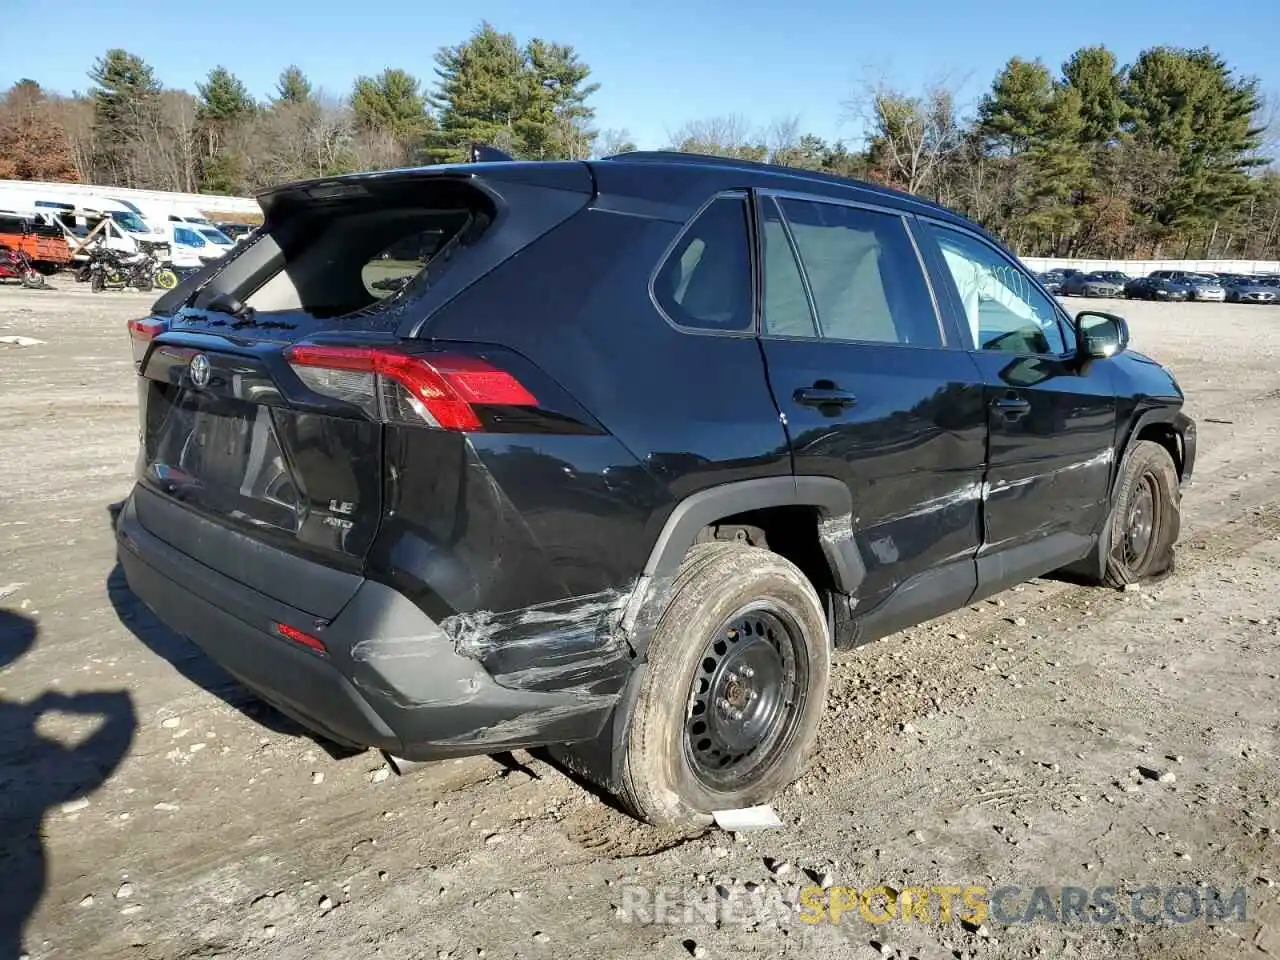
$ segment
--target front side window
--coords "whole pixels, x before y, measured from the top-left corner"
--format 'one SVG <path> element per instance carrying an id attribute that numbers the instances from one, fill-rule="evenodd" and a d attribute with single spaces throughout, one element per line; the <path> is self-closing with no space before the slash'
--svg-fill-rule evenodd
<path id="1" fill-rule="evenodd" d="M 710 331 L 748 331 L 752 325 L 752 286 L 747 205 L 744 197 L 720 197 L 710 203 L 686 229 L 654 277 L 654 296 L 659 306 L 671 321 L 681 327 Z"/>
<path id="2" fill-rule="evenodd" d="M 176 228 L 174 232 L 175 242 L 185 246 L 202 247 L 206 245 L 206 241 L 198 234 L 193 230 L 185 228 Z"/>
<path id="3" fill-rule="evenodd" d="M 934 226 L 929 230 L 937 243 L 964 312 L 964 317 L 974 347 L 983 350 L 1017 354 L 1062 355 L 1065 351 L 1065 343 L 1058 321 L 1058 314 L 1049 298 L 1039 290 L 1026 272 L 993 248 L 966 233 Z"/>
<path id="4" fill-rule="evenodd" d="M 938 347 L 943 343 L 935 309 L 915 249 L 900 216 L 820 201 L 783 198 L 777 201 L 798 255 L 815 313 L 817 334 L 825 339 Z M 771 240 L 768 216 L 764 222 L 766 258 L 775 250 L 780 257 L 786 248 Z M 766 302 L 766 332 L 780 332 L 769 315 L 773 304 Z M 788 301 L 795 301 L 794 285 L 782 288 Z M 766 263 L 766 298 L 769 292 L 770 267 Z M 799 309 L 787 309 L 787 318 L 799 317 Z M 785 268 L 778 268 L 779 276 L 785 276 Z"/>

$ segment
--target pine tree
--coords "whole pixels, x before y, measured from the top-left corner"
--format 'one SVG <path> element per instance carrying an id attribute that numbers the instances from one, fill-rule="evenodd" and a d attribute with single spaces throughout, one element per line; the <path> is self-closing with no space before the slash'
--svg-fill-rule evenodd
<path id="1" fill-rule="evenodd" d="M 1116 139 L 1126 118 L 1127 110 L 1123 97 L 1124 75 L 1117 67 L 1115 56 L 1104 45 L 1079 49 L 1063 66 L 1063 81 L 1079 94 L 1081 102 L 1081 142 L 1087 145 L 1107 145 Z"/>
<path id="2" fill-rule="evenodd" d="M 253 117 L 257 107 L 243 82 L 223 66 L 216 66 L 209 73 L 205 82 L 196 84 L 201 101 L 200 113 L 203 121 L 224 124 L 233 124 Z"/>
<path id="3" fill-rule="evenodd" d="M 155 125 L 161 88 L 152 68 L 141 58 L 122 49 L 112 49 L 96 60 L 88 75 L 93 82 L 94 134 L 97 145 L 97 176 L 127 186 L 135 186 L 139 177 L 135 153 L 142 129 Z"/>
<path id="4" fill-rule="evenodd" d="M 528 99 L 524 57 L 513 34 L 500 33 L 486 21 L 461 45 L 441 48 L 436 57 L 439 92 L 431 101 L 440 109 L 440 131 L 435 151 L 450 161 L 466 159 L 470 142 L 481 142 L 513 154 L 523 154 L 524 146 L 516 130 L 516 124 Z"/>
<path id="5" fill-rule="evenodd" d="M 1256 80 L 1236 78 L 1223 59 L 1208 49 L 1186 50 L 1162 47 L 1144 51 L 1130 70 L 1123 96 L 1131 115 L 1127 133 L 1135 145 L 1167 158 L 1177 174 L 1170 190 L 1146 211 L 1159 227 L 1185 231 L 1201 228 L 1246 203 L 1256 189 L 1247 171 L 1265 161 L 1256 155 L 1262 132 L 1252 125 L 1260 104 Z"/>
<path id="6" fill-rule="evenodd" d="M 524 81 L 525 99 L 516 128 L 522 140 L 524 154 L 537 159 L 581 159 L 590 155 L 591 146 L 598 133 L 589 126 L 594 116 L 594 109 L 586 105 L 587 99 L 599 89 L 599 83 L 585 83 L 591 69 L 580 60 L 572 47 L 535 38 L 525 47 L 526 75 Z"/>
<path id="7" fill-rule="evenodd" d="M 232 145 L 237 136 L 257 113 L 257 105 L 241 80 L 220 64 L 210 71 L 204 83 L 196 84 L 200 101 L 198 111 L 204 153 L 200 165 L 200 185 L 203 192 L 225 194 L 238 192 L 243 186 L 245 162 L 241 150 Z"/>
<path id="8" fill-rule="evenodd" d="M 431 101 L 440 112 L 440 131 L 433 139 L 433 154 L 446 159 L 465 159 L 470 142 L 481 142 L 519 157 L 546 159 L 589 157 L 596 132 L 589 127 L 595 112 L 586 102 L 599 86 L 585 82 L 591 71 L 578 57 L 572 47 L 536 39 L 522 48 L 513 35 L 501 33 L 486 21 L 463 44 L 443 48 L 435 55 L 440 88 Z"/>
<path id="9" fill-rule="evenodd" d="M 357 124 L 363 129 L 389 133 L 402 142 L 420 141 L 434 121 L 426 111 L 426 100 L 421 92 L 419 80 L 402 69 L 388 68 L 376 77 L 358 77 L 354 84 L 351 103 Z"/>
<path id="10" fill-rule="evenodd" d="M 298 105 L 309 103 L 312 99 L 313 94 L 312 85 L 300 68 L 295 65 L 290 65 L 280 74 L 276 89 L 277 93 L 276 102 Z"/>
<path id="11" fill-rule="evenodd" d="M 992 90 L 979 103 L 978 124 L 980 133 L 1005 152 L 1015 156 L 1029 149 L 1044 126 L 1046 113 L 1054 101 L 1054 84 L 1048 68 L 1038 61 L 1027 61 L 1014 56 L 993 82 Z"/>

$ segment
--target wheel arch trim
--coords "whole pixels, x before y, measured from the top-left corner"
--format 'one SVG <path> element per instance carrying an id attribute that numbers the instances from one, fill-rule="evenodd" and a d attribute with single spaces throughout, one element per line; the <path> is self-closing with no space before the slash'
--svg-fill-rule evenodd
<path id="1" fill-rule="evenodd" d="M 664 521 L 619 623 L 636 653 L 642 656 L 650 633 L 665 603 L 667 588 L 701 529 L 726 517 L 759 509 L 784 506 L 814 507 L 818 512 L 817 533 L 837 591 L 851 595 L 865 576 L 865 568 L 852 534 L 852 495 L 846 483 L 832 477 L 787 475 L 726 483 L 700 490 L 680 500 Z"/>

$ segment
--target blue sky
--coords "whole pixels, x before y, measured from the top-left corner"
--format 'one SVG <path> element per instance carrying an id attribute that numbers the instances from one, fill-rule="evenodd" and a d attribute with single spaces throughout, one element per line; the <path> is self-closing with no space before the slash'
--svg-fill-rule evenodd
<path id="1" fill-rule="evenodd" d="M 25 76 L 63 92 L 88 88 L 87 68 L 108 47 L 121 46 L 148 59 L 167 86 L 190 88 L 219 62 L 243 78 L 255 95 L 266 96 L 283 66 L 296 61 L 318 86 L 345 93 L 354 77 L 394 65 L 431 80 L 437 47 L 463 41 L 482 18 L 522 40 L 537 36 L 574 45 L 602 87 L 594 99 L 599 128 L 627 127 L 641 147 L 660 147 L 686 119 L 737 113 L 762 124 L 779 117 L 799 116 L 803 130 L 856 141 L 859 128 L 844 106 L 865 78 L 883 77 L 908 90 L 942 76 L 965 82 L 963 100 L 974 102 L 1009 56 L 1039 57 L 1055 68 L 1077 47 L 1105 41 L 1125 63 L 1151 45 L 1211 46 L 1240 73 L 1260 77 L 1264 91 L 1280 91 L 1280 0 L 1076 0 L 1056 6 L 1031 0 L 772 0 L 643 0 L 635 5 L 606 0 L 476 0 L 453 4 L 420 0 L 219 0 L 189 5 L 140 0 L 59 0 L 56 16 L 43 3 L 13 2 L 0 21 L 0 89 Z"/>

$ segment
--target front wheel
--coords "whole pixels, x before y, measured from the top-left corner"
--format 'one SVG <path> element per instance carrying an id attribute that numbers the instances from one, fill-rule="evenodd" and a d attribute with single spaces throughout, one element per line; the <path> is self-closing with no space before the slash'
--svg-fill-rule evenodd
<path id="1" fill-rule="evenodd" d="M 1180 530 L 1180 489 L 1175 465 L 1168 451 L 1158 443 L 1140 440 L 1135 442 L 1126 456 L 1117 483 L 1110 521 L 1109 553 L 1104 576 L 1105 584 L 1119 588 L 1127 584 L 1170 573 L 1174 566 L 1173 549 Z"/>
<path id="2" fill-rule="evenodd" d="M 47 286 L 45 277 L 35 269 L 27 270 L 22 276 L 21 281 L 24 287 L 32 289 L 42 289 Z"/>
<path id="3" fill-rule="evenodd" d="M 90 288 L 92 292 L 97 293 L 102 292 L 105 288 L 105 280 L 102 272 L 94 271 L 90 277 Z"/>
<path id="4" fill-rule="evenodd" d="M 672 584 L 670 598 L 650 641 L 647 666 L 623 742 L 621 800 L 636 816 L 652 824 L 674 826 L 706 822 L 713 812 L 764 803 L 798 776 L 816 738 L 829 684 L 830 644 L 824 607 L 812 584 L 792 562 L 770 551 L 733 543 L 697 544 L 690 550 Z"/>
<path id="5" fill-rule="evenodd" d="M 155 282 L 156 286 L 163 290 L 170 290 L 176 287 L 178 283 L 178 279 L 176 273 L 169 269 L 160 269 L 155 276 Z"/>

